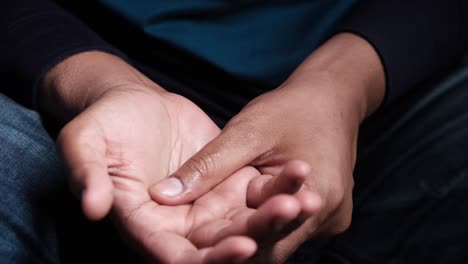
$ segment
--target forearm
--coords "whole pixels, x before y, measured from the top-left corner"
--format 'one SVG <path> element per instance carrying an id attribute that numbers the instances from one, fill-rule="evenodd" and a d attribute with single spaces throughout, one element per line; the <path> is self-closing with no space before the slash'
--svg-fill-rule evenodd
<path id="1" fill-rule="evenodd" d="M 304 94 L 311 94 L 311 96 L 316 96 L 333 97 L 333 102 L 329 106 L 338 104 L 348 114 L 352 114 L 355 121 L 360 122 L 367 116 L 374 112 L 382 102 L 385 92 L 385 76 L 382 64 L 378 55 L 372 46 L 364 39 L 356 35 L 348 33 L 341 33 L 336 35 L 326 42 L 318 49 L 309 56 L 296 70 L 282 86 L 302 87 Z M 317 80 L 319 80 L 325 85 L 317 85 Z"/>
<path id="2" fill-rule="evenodd" d="M 160 91 L 164 90 L 147 78 L 141 73 L 133 67 L 118 57 L 107 53 L 96 51 L 90 51 L 77 54 L 66 59 L 53 67 L 45 74 L 39 89 L 39 107 L 42 112 L 61 122 L 67 122 L 82 111 L 104 93 L 111 89 L 118 89 L 123 86 L 127 87 L 133 85 L 136 89 L 140 87 L 146 87 Z"/>

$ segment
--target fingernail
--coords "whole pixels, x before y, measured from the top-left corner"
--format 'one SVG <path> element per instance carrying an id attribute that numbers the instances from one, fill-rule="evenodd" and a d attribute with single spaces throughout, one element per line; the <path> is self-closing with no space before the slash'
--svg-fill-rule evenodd
<path id="1" fill-rule="evenodd" d="M 179 195 L 183 192 L 184 188 L 184 187 L 181 181 L 177 178 L 173 177 L 168 177 L 170 178 L 165 179 L 156 185 L 154 188 L 155 191 L 167 196 L 175 196 Z"/>

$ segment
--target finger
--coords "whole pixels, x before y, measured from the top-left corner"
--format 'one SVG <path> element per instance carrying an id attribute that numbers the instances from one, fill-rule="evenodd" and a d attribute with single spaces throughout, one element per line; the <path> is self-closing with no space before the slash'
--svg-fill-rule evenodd
<path id="1" fill-rule="evenodd" d="M 299 201 L 302 207 L 302 211 L 294 221 L 287 223 L 281 231 L 268 237 L 258 244 L 258 248 L 255 257 L 250 259 L 254 263 L 282 263 L 286 261 L 287 257 L 291 255 L 299 246 L 316 232 L 320 212 L 322 208 L 322 203 L 320 198 L 317 194 L 305 191 L 300 191 L 295 196 Z"/>
<path id="2" fill-rule="evenodd" d="M 271 245 L 289 235 L 295 231 L 306 221 L 317 216 L 322 208 L 322 202 L 318 194 L 307 192 L 300 192 L 293 196 L 283 194 L 274 196 L 261 205 L 254 214 L 247 215 L 243 215 L 241 219 L 234 219 L 232 224 L 222 229 L 214 240 L 217 241 L 224 237 L 236 235 L 245 235 L 251 237 L 259 243 Z"/>
<path id="3" fill-rule="evenodd" d="M 299 192 L 295 196 L 283 195 L 285 194 L 275 196 L 269 200 L 257 210 L 257 214 L 253 215 L 249 220 L 249 231 L 245 235 L 251 236 L 256 239 L 257 242 L 267 242 L 267 244 L 275 243 L 280 240 L 289 235 L 301 226 L 306 221 L 312 217 L 317 216 L 322 207 L 322 203 L 318 195 L 308 192 Z M 294 214 L 292 210 L 284 210 L 287 209 L 284 198 L 280 199 L 281 197 L 294 198 L 295 203 Z"/>
<path id="4" fill-rule="evenodd" d="M 81 198 L 82 208 L 85 215 L 92 220 L 97 220 L 101 219 L 107 215 L 111 207 L 113 198 L 112 193 L 113 186 L 110 178 L 107 172 L 107 166 L 105 157 L 105 146 L 103 142 L 92 133 L 87 133 L 74 124 L 69 125 L 71 126 L 66 126 L 61 132 L 58 138 L 57 145 L 66 166 L 70 175 L 70 183 L 72 191 Z"/>
<path id="5" fill-rule="evenodd" d="M 307 191 L 301 191 L 294 195 L 298 200 L 300 204 L 301 208 L 301 213 L 298 218 L 302 221 L 304 221 L 313 216 L 317 216 L 319 214 L 323 207 L 323 202 L 318 193 L 315 193 Z"/>
<path id="6" fill-rule="evenodd" d="M 143 251 L 152 262 L 160 263 L 202 263 L 203 255 L 191 242 L 176 233 L 164 231 L 161 231 L 152 233 L 143 240 Z"/>
<path id="7" fill-rule="evenodd" d="M 277 225 L 283 225 L 297 217 L 301 213 L 299 207 L 299 200 L 291 195 L 278 195 L 265 203 L 262 207 L 256 210 L 248 208 L 244 208 L 232 216 L 228 219 L 223 219 L 209 222 L 203 225 L 192 232 L 189 237 L 190 241 L 199 247 L 205 247 L 210 246 L 228 237 L 243 235 L 250 237 L 257 241 L 271 233 L 277 231 Z"/>
<path id="8" fill-rule="evenodd" d="M 256 243 L 250 238 L 238 236 L 225 239 L 211 247 L 200 249 L 195 246 L 188 240 L 184 237 L 172 232 L 161 231 L 152 234 L 144 242 L 145 251 L 150 259 L 159 263 L 195 263 L 231 263 L 232 260 L 237 260 L 241 261 L 250 257 L 256 252 Z"/>
<path id="9" fill-rule="evenodd" d="M 259 155 L 260 148 L 257 143 L 248 141 L 245 133 L 238 132 L 238 129 L 228 128 L 208 144 L 191 158 L 184 163 L 173 175 L 150 188 L 150 194 L 155 201 L 162 204 L 173 205 L 184 204 L 190 202 L 204 194 L 226 178 L 250 162 Z"/>
<path id="10" fill-rule="evenodd" d="M 294 220 L 289 222 L 285 224 L 281 230 L 276 234 L 270 235 L 269 238 L 264 240 L 269 246 L 292 234 L 298 230 L 306 221 L 311 221 L 315 219 L 319 214 L 322 207 L 322 202 L 318 194 L 313 193 L 309 192 L 298 192 L 295 196 L 298 200 L 301 207 L 301 211 L 299 215 Z"/>
<path id="11" fill-rule="evenodd" d="M 274 176 L 264 175 L 256 177 L 249 185 L 247 193 L 247 206 L 255 208 L 267 200 L 277 194 L 283 193 L 288 194 L 294 194 L 300 189 L 311 169 L 309 165 L 305 162 L 297 160 L 294 160 L 287 163 L 284 167 L 279 176 Z"/>
<path id="12" fill-rule="evenodd" d="M 234 215 L 229 219 L 223 219 L 219 221 L 214 221 L 203 225 L 199 228 L 193 231 L 189 237 L 190 241 L 199 247 L 208 247 L 227 237 L 243 235 L 250 237 L 261 244 L 262 249 L 266 244 L 270 245 L 280 240 L 294 232 L 302 224 L 312 216 L 317 215 L 321 207 L 321 202 L 318 195 L 307 192 L 299 192 L 295 196 L 287 195 L 277 195 L 266 202 L 257 210 L 246 208 Z"/>
<path id="13" fill-rule="evenodd" d="M 252 239 L 245 237 L 230 237 L 225 239 L 220 242 L 214 247 L 204 253 L 203 263 L 211 264 L 220 263 L 218 264 L 231 263 L 239 263 L 246 260 L 251 257 L 255 254 L 257 248 L 256 244 Z"/>
<path id="14" fill-rule="evenodd" d="M 226 227 L 217 234 L 215 241 L 218 241 L 223 238 L 235 235 L 244 235 L 252 237 L 256 242 L 271 238 L 273 234 L 281 233 L 284 227 L 290 223 L 297 220 L 299 215 L 302 215 L 300 201 L 296 198 L 290 195 L 281 194 L 274 197 L 267 201 L 253 214 L 234 218 L 232 224 Z"/>

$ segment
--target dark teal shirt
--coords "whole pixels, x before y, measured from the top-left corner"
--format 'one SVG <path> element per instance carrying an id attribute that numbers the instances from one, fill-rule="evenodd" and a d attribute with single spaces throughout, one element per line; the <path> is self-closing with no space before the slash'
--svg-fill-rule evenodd
<path id="1" fill-rule="evenodd" d="M 211 0 L 103 0 L 93 1 L 71 0 L 16 0 L 2 2 L 0 12 L 0 34 L 2 38 L 0 55 L 0 82 L 6 94 L 27 105 L 35 101 L 34 94 L 45 72 L 62 60 L 77 53 L 89 50 L 101 50 L 126 58 L 125 51 L 130 59 L 142 64 L 157 67 L 158 63 L 165 62 L 174 69 L 183 65 L 185 58 L 196 62 L 191 53 L 244 80 L 252 79 L 262 86 L 271 88 L 281 83 L 297 65 L 333 32 L 351 32 L 364 38 L 373 46 L 379 55 L 385 71 L 387 102 L 395 100 L 425 80 L 455 65 L 465 55 L 468 45 L 468 0 L 414 0 L 410 1 L 378 0 Z M 143 37 L 134 27 L 148 35 Z M 339 21 L 347 13 L 346 19 Z M 177 45 L 181 50 L 173 49 Z"/>
<path id="2" fill-rule="evenodd" d="M 358 0 L 314 0 L 296 1 L 292 0 L 276 1 L 242 0 L 236 1 L 222 0 L 182 0 L 172 1 L 128 0 L 101 0 L 102 3 L 110 8 L 152 37 L 160 39 L 185 50 L 213 64 L 227 72 L 239 77 L 256 80 L 274 85 L 281 83 L 307 55 L 311 53 L 329 34 L 335 24 L 352 6 Z"/>

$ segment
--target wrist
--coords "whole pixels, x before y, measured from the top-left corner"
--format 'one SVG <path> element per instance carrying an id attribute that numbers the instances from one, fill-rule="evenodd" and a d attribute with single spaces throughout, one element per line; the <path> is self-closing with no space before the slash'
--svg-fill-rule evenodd
<path id="1" fill-rule="evenodd" d="M 128 84 L 151 85 L 155 85 L 134 68 L 121 59 L 113 55 L 98 51 L 81 52 L 64 60 L 53 67 L 46 73 L 42 81 L 38 95 L 39 107 L 40 111 L 60 122 L 66 122 L 70 120 L 99 98 L 104 93 L 111 89 L 114 89 Z"/>
<path id="2" fill-rule="evenodd" d="M 377 53 L 371 45 L 367 41 L 356 35 L 349 33 L 341 33 L 336 35 L 326 42 L 303 62 L 290 77 L 284 85 L 294 82 L 300 82 L 302 86 L 315 90 L 314 93 L 321 89 L 326 91 L 319 91 L 320 93 L 335 97 L 334 100 L 343 107 L 345 111 L 350 111 L 354 113 L 358 122 L 362 122 L 366 117 L 376 111 L 382 102 L 385 92 L 385 75 L 383 66 Z"/>

